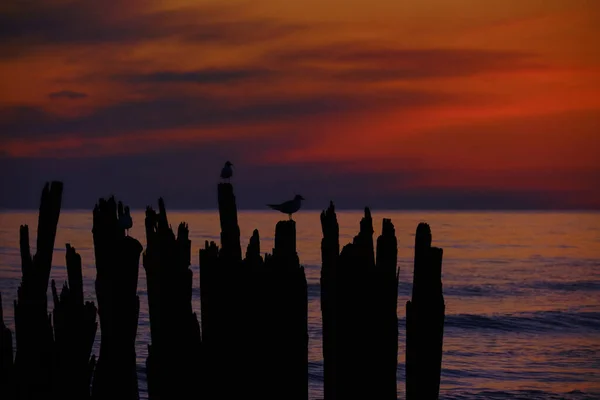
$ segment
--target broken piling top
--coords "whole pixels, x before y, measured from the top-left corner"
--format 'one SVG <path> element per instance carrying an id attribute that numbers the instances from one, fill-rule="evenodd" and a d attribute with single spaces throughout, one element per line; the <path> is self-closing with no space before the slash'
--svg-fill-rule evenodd
<path id="1" fill-rule="evenodd" d="M 412 301 L 414 302 L 422 298 L 427 302 L 437 298 L 443 300 L 441 276 L 443 249 L 431 246 L 432 240 L 432 236 L 430 226 L 426 223 L 420 223 L 417 228 L 415 238 L 414 268 L 413 277 L 413 284 Z"/>
<path id="2" fill-rule="evenodd" d="M 354 237 L 353 243 L 356 247 L 357 255 L 360 257 L 365 268 L 371 268 L 375 266 L 375 255 L 373 239 L 373 232 L 374 234 L 373 223 L 371 213 L 369 208 L 365 206 L 364 215 L 360 222 L 360 230 L 357 236 Z"/>
<path id="3" fill-rule="evenodd" d="M 390 219 L 384 218 L 382 224 L 382 231 L 377 240 L 376 261 L 376 265 L 378 269 L 384 269 L 389 272 L 395 274 L 397 279 L 397 255 L 398 253 L 397 240 L 394 226 Z"/>
<path id="4" fill-rule="evenodd" d="M 339 226 L 337 220 L 337 216 L 335 212 L 335 207 L 333 201 L 330 201 L 330 205 L 326 210 L 322 211 L 320 218 L 321 222 L 323 237 L 326 239 L 335 239 L 336 242 L 338 242 L 339 236 Z"/>
<path id="5" fill-rule="evenodd" d="M 113 196 L 107 200 L 100 198 L 93 211 L 93 225 L 92 229 L 94 246 L 94 251 L 96 262 L 97 278 L 104 282 L 104 274 L 108 275 L 107 283 L 116 281 L 124 282 L 135 295 L 137 284 L 140 254 L 144 251 L 141 242 L 130 236 L 125 236 L 125 231 L 118 223 L 118 206 Z"/>
<path id="6" fill-rule="evenodd" d="M 20 246 L 22 265 L 22 282 L 31 281 L 35 288 L 34 290 L 45 295 L 48 286 L 53 253 L 57 228 L 61 207 L 63 187 L 63 183 L 59 181 L 53 181 L 50 183 L 46 183 L 42 191 L 39 209 L 37 233 L 36 246 L 36 253 L 32 258 L 31 253 L 29 239 L 29 227 L 25 225 L 20 226 Z"/>
<path id="7" fill-rule="evenodd" d="M 340 250 L 339 237 L 339 225 L 337 220 L 337 216 L 335 212 L 335 207 L 333 201 L 330 201 L 330 205 L 326 210 L 322 211 L 320 218 L 321 222 L 323 236 L 321 242 L 321 252 L 322 266 L 321 275 L 334 274 L 335 267 L 338 259 Z"/>
<path id="8" fill-rule="evenodd" d="M 427 223 L 421 222 L 418 226 L 416 231 L 415 240 L 415 249 L 422 249 L 431 247 L 432 240 L 432 236 L 430 227 Z"/>
<path id="9" fill-rule="evenodd" d="M 260 243 L 259 230 L 255 229 L 249 241 L 247 248 L 246 255 L 246 259 L 256 259 L 261 257 L 260 248 Z"/>
<path id="10" fill-rule="evenodd" d="M 296 248 L 296 226 L 294 220 L 283 220 L 276 223 L 275 240 L 275 246 L 273 250 L 273 256 L 282 258 L 297 257 Z"/>
<path id="11" fill-rule="evenodd" d="M 69 290 L 73 298 L 74 303 L 78 305 L 84 305 L 83 294 L 82 263 L 81 256 L 75 251 L 77 250 L 68 243 L 66 245 L 66 257 L 65 255 L 68 277 Z"/>
<path id="12" fill-rule="evenodd" d="M 189 238 L 189 228 L 186 222 L 181 222 L 178 227 L 177 239 L 177 243 L 179 248 L 180 256 L 180 260 L 181 266 L 187 269 L 191 264 L 191 241 Z"/>
<path id="13" fill-rule="evenodd" d="M 2 294 L 0 290 L 0 292 L 0 328 L 5 326 L 4 323 L 3 315 L 3 311 Z"/>
<path id="14" fill-rule="evenodd" d="M 52 261 L 52 257 L 58 222 L 61 208 L 63 188 L 63 183 L 60 181 L 53 181 L 46 184 L 42 192 L 38 220 L 38 229 L 36 253 L 36 264 L 39 262 L 47 266 L 47 277 L 45 277 L 46 287 L 48 283 L 50 271 L 50 265 Z"/>
<path id="15" fill-rule="evenodd" d="M 229 183 L 218 183 L 218 197 L 219 211 L 221 230 L 221 251 L 227 258 L 231 258 L 237 261 L 241 261 L 242 255 L 240 241 L 240 232 L 238 224 L 236 200 L 234 195 L 233 186 Z"/>

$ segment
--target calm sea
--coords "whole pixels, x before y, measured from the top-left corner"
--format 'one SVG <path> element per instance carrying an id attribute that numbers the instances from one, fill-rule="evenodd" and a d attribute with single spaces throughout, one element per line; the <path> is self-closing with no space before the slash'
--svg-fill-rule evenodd
<path id="1" fill-rule="evenodd" d="M 405 304 L 411 292 L 414 233 L 418 222 L 425 221 L 431 224 L 435 245 L 444 248 L 443 277 L 446 310 L 441 399 L 579 399 L 600 398 L 600 213 L 550 212 L 418 212 L 374 211 L 376 236 L 380 231 L 382 217 L 392 218 L 398 236 L 400 277 L 398 314 L 400 318 L 398 385 L 399 398 L 404 398 Z M 305 265 L 309 286 L 310 399 L 321 399 L 323 391 L 319 289 L 321 231 L 318 211 L 302 211 L 296 214 L 298 249 L 301 263 Z M 0 212 L 0 287 L 4 300 L 4 313 L 9 327 L 13 328 L 12 301 L 15 297 L 20 278 L 19 224 L 29 224 L 31 231 L 31 244 L 34 251 L 38 212 Z M 51 277 L 61 284 L 66 278 L 64 243 L 71 243 L 83 257 L 85 296 L 93 301 L 95 272 L 92 239 L 92 212 L 66 211 L 61 214 Z M 219 221 L 217 212 L 169 212 L 169 220 L 174 227 L 183 220 L 189 223 L 193 252 L 192 268 L 194 273 L 193 306 L 199 312 L 198 250 L 205 240 L 219 240 Z M 244 248 L 254 227 L 260 230 L 262 252 L 271 251 L 275 224 L 282 215 L 274 212 L 245 212 L 238 214 Z M 138 372 L 142 398 L 147 398 L 144 367 L 150 335 L 144 269 L 140 267 L 139 289 L 141 304 L 137 342 Z M 338 215 L 342 245 L 349 242 L 358 230 L 361 212 L 341 211 Z M 142 211 L 133 212 L 134 226 L 130 234 L 145 244 Z M 94 351 L 98 355 L 99 331 Z M 355 295 L 362 295 L 358 287 Z M 268 380 L 269 370 L 263 374 Z"/>

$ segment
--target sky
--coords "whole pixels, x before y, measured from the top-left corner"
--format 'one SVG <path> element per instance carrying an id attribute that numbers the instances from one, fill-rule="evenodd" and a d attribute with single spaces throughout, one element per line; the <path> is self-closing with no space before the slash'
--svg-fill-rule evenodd
<path id="1" fill-rule="evenodd" d="M 600 2 L 595 0 L 357 0 L 147 1 L 32 0 L 0 2 L 0 209 L 37 208 L 42 185 L 48 180 L 64 181 L 63 208 L 92 209 L 98 198 L 113 194 L 133 208 L 142 208 L 163 196 L 169 208 L 192 209 L 215 208 L 219 170 L 227 159 L 235 165 L 233 181 L 240 209 L 265 209 L 264 205 L 304 195 L 306 208 L 324 209 L 332 199 L 338 208 L 439 209 L 600 209 Z"/>

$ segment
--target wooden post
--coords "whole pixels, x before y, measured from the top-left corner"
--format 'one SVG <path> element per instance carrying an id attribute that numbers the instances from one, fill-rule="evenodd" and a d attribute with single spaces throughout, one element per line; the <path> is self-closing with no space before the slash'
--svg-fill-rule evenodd
<path id="1" fill-rule="evenodd" d="M 14 306 L 16 342 L 17 350 L 15 359 L 16 389 L 17 397 L 21 399 L 37 399 L 46 397 L 52 391 L 53 353 L 54 347 L 51 323 L 47 311 L 47 291 L 57 227 L 60 213 L 63 187 L 62 182 L 54 182 L 46 184 L 42 192 L 39 211 L 36 254 L 32 258 L 29 243 L 29 230 L 27 225 L 21 226 L 20 231 L 20 245 L 22 265 L 22 279 Z"/>
<path id="2" fill-rule="evenodd" d="M 327 400 L 337 399 L 337 367 L 336 358 L 337 350 L 338 326 L 336 322 L 337 318 L 337 304 L 338 294 L 337 290 L 338 276 L 338 270 L 337 266 L 339 255 L 339 228 L 333 202 L 330 202 L 328 209 L 322 212 L 320 216 L 323 235 L 321 243 L 322 266 L 320 282 L 321 298 L 323 355 L 324 365 L 324 398 Z"/>
<path id="3" fill-rule="evenodd" d="M 90 399 L 90 386 L 95 365 L 95 356 L 91 356 L 92 348 L 98 325 L 96 320 L 97 310 L 93 302 L 84 302 L 81 257 L 68 243 L 66 249 L 66 263 L 68 275 L 68 284 L 64 284 L 59 297 L 54 279 L 52 282 L 52 289 L 54 304 L 53 321 L 55 344 L 56 366 L 54 397 L 67 400 Z"/>
<path id="4" fill-rule="evenodd" d="M 219 183 L 218 188 L 218 200 L 221 229 L 221 244 L 222 252 L 224 257 L 231 258 L 231 262 L 241 262 L 242 256 L 240 242 L 240 232 L 238 224 L 236 200 L 233 190 L 233 186 L 229 183 Z"/>
<path id="5" fill-rule="evenodd" d="M 379 398 L 384 399 L 397 399 L 398 336 L 398 318 L 397 314 L 398 300 L 399 269 L 397 265 L 398 246 L 394 226 L 390 219 L 383 218 L 382 232 L 377 241 L 376 266 L 374 273 L 375 277 L 375 283 L 372 294 L 374 302 L 373 309 L 375 319 L 372 339 L 375 346 L 372 353 L 374 356 L 373 361 L 376 366 L 373 375 Z"/>
<path id="6" fill-rule="evenodd" d="M 277 222 L 275 234 L 275 245 L 272 256 L 267 255 L 265 259 L 265 280 L 267 284 L 265 290 L 266 300 L 263 304 L 265 315 L 264 319 L 266 324 L 265 330 L 268 334 L 268 341 L 265 347 L 265 356 L 268 361 L 268 370 L 272 378 L 270 385 L 263 385 L 264 399 L 279 399 L 283 398 L 301 400 L 308 400 L 308 327 L 307 304 L 307 284 L 304 269 L 300 264 L 296 249 L 296 230 L 295 221 L 291 220 Z"/>
<path id="7" fill-rule="evenodd" d="M 250 300 L 243 295 L 245 287 L 253 284 L 243 278 L 239 227 L 237 221 L 237 210 L 233 186 L 228 183 L 218 183 L 218 200 L 221 229 L 221 249 L 213 242 L 205 244 L 205 248 L 200 250 L 200 276 L 202 336 L 205 359 L 204 375 L 206 384 L 203 389 L 205 397 L 238 398 L 248 395 L 249 374 L 238 374 L 240 360 L 248 360 L 249 344 L 246 335 L 239 332 L 248 329 L 247 314 L 243 311 Z M 234 380 L 238 382 L 234 385 L 230 384 Z"/>
<path id="8" fill-rule="evenodd" d="M 187 223 L 180 223 L 177 238 L 169 226 L 163 199 L 159 199 L 159 214 L 148 206 L 145 219 L 147 247 L 143 257 L 143 264 L 146 271 L 150 318 L 151 342 L 147 364 L 149 399 L 189 398 L 194 396 L 199 389 L 201 353 L 200 329 L 196 314 L 192 309 L 191 301 L 192 291 L 192 272 L 189 268 L 191 245 Z"/>
<path id="9" fill-rule="evenodd" d="M 139 298 L 137 294 L 137 286 L 140 254 L 143 249 L 139 241 L 125 234 L 124 229 L 119 225 L 117 217 L 117 204 L 112 196 L 109 200 L 100 199 L 93 212 L 93 236 L 97 275 L 95 285 L 98 304 L 98 313 L 100 318 L 101 336 L 100 352 L 94 376 L 91 398 L 101 400 L 112 400 L 116 398 L 127 400 L 139 398 L 136 367 L 135 343 L 139 310 Z"/>
<path id="10" fill-rule="evenodd" d="M 0 291 L 0 393 L 2 393 L 4 399 L 9 400 L 13 400 L 15 396 L 13 354 L 12 333 L 10 329 L 5 325 L 3 317 L 2 298 Z"/>
<path id="11" fill-rule="evenodd" d="M 353 398 L 396 399 L 397 342 L 398 338 L 397 315 L 397 288 L 398 284 L 397 261 L 397 245 L 394 228 L 390 220 L 384 219 L 382 233 L 377 242 L 377 259 L 375 260 L 373 241 L 373 225 L 370 210 L 366 207 L 364 217 L 360 223 L 360 231 L 351 244 L 345 245 L 339 255 L 339 230 L 334 207 L 331 203 L 329 208 L 321 214 L 323 237 L 321 247 L 322 252 L 321 293 L 323 324 L 323 343 L 325 390 L 325 400 Z"/>
<path id="12" fill-rule="evenodd" d="M 445 307 L 442 289 L 441 275 L 443 251 L 441 248 L 431 247 L 432 237 L 429 225 L 422 223 L 417 226 L 415 242 L 414 268 L 412 298 L 406 305 L 406 400 L 437 400 L 439 395 L 443 342 L 443 334 Z"/>

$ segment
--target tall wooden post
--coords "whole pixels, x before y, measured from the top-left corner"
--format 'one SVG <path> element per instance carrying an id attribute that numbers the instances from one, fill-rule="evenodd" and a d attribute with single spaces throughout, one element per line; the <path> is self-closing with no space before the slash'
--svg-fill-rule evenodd
<path id="1" fill-rule="evenodd" d="M 13 353 L 12 332 L 4 323 L 2 303 L 2 296 L 0 291 L 0 391 L 7 400 L 13 400 L 15 397 L 14 374 Z"/>
<path id="2" fill-rule="evenodd" d="M 382 233 L 377 242 L 377 255 L 376 260 L 373 242 L 373 224 L 370 210 L 366 207 L 364 217 L 361 221 L 359 234 L 339 252 L 339 230 L 334 207 L 332 202 L 328 209 L 321 214 L 323 237 L 321 245 L 322 255 L 321 288 L 321 305 L 323 320 L 323 340 L 325 400 L 340 400 L 348 398 L 396 399 L 396 377 L 398 344 L 397 303 L 398 273 L 397 268 L 397 244 L 393 225 L 389 219 L 384 219 Z"/>
<path id="3" fill-rule="evenodd" d="M 414 268 L 412 298 L 406 305 L 406 400 L 437 400 L 439 395 L 443 342 L 443 333 L 445 313 L 445 307 L 442 289 L 441 273 L 443 249 L 431 246 L 432 237 L 429 225 L 422 223 L 417 226 L 415 242 Z"/>
<path id="4" fill-rule="evenodd" d="M 176 237 L 168 222 L 165 205 L 161 197 L 159 201 L 159 214 L 148 206 L 145 220 L 147 247 L 143 257 L 143 264 L 146 271 L 150 319 L 151 341 L 147 363 L 149 396 L 151 400 L 175 398 L 190 398 L 197 394 L 201 385 L 198 381 L 200 377 L 201 350 L 200 329 L 196 314 L 192 309 L 191 301 L 192 293 L 192 272 L 189 268 L 190 264 L 191 245 L 187 223 L 180 223 Z"/>
<path id="5" fill-rule="evenodd" d="M 52 290 L 54 303 L 53 322 L 56 360 L 55 364 L 56 372 L 54 380 L 55 384 L 54 397 L 67 400 L 90 399 L 90 386 L 95 365 L 95 356 L 91 355 L 93 345 L 98 325 L 97 320 L 97 310 L 93 302 L 84 302 L 81 257 L 68 243 L 66 249 L 66 263 L 68 275 L 68 283 L 64 284 L 59 296 L 54 279 L 52 282 Z"/>
<path id="6" fill-rule="evenodd" d="M 45 397 L 52 392 L 53 354 L 54 346 L 51 323 L 47 309 L 47 291 L 51 267 L 57 227 L 61 206 L 63 187 L 62 182 L 54 182 L 46 184 L 42 192 L 39 211 L 36 254 L 32 258 L 29 243 L 29 230 L 27 225 L 21 226 L 20 231 L 20 245 L 22 265 L 22 279 L 14 306 L 16 342 L 15 372 L 17 379 L 17 397 L 21 399 L 37 399 Z"/>
<path id="7" fill-rule="evenodd" d="M 117 213 L 117 204 L 112 196 L 109 200 L 100 199 L 93 212 L 93 236 L 97 275 L 95 285 L 101 331 L 100 351 L 94 376 L 92 391 L 92 398 L 96 400 L 112 400 L 116 398 L 127 400 L 135 400 L 139 398 L 136 364 L 135 343 L 139 312 L 139 298 L 137 294 L 137 287 L 140 255 L 143 249 L 139 241 L 129 236 L 125 236 L 125 231 L 118 221 L 122 208 Z"/>

